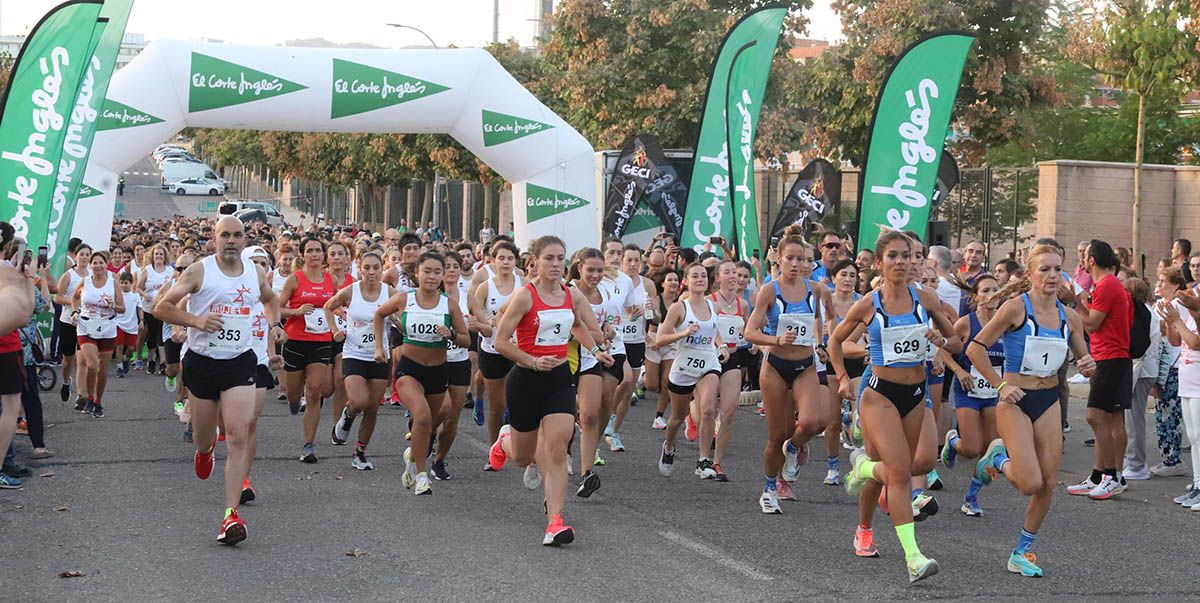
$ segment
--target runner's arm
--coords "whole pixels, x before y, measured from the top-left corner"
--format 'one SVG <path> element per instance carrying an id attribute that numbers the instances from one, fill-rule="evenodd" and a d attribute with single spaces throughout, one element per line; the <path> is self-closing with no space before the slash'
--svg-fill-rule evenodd
<path id="1" fill-rule="evenodd" d="M 154 306 L 153 311 L 154 316 L 165 323 L 179 326 L 200 328 L 205 322 L 198 317 L 189 313 L 179 306 L 179 302 L 186 296 L 198 291 L 203 281 L 203 265 L 197 262 L 186 268 L 175 284 L 168 289 L 164 287 L 164 291 Z"/>

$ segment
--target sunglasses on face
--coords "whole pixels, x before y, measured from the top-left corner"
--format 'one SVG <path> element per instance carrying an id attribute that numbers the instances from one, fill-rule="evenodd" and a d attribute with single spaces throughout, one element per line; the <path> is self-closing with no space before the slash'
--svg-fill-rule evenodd
<path id="1" fill-rule="evenodd" d="M 838 249 L 843 245 L 840 243 L 831 242 L 822 244 L 822 247 L 826 249 Z"/>

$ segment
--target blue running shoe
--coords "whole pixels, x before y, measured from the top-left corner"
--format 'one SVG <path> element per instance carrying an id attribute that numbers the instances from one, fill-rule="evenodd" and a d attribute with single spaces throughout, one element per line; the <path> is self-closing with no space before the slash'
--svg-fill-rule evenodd
<path id="1" fill-rule="evenodd" d="M 1015 551 L 1011 554 L 1007 564 L 1007 568 L 1009 572 L 1016 573 L 1026 577 L 1044 577 L 1043 570 L 1036 564 L 1037 560 L 1036 555 L 1030 552 L 1019 554 Z"/>
<path id="2" fill-rule="evenodd" d="M 22 489 L 22 481 L 16 477 L 4 473 L 0 473 L 0 489 Z"/>
<path id="3" fill-rule="evenodd" d="M 472 417 L 476 425 L 480 426 L 484 425 L 486 420 L 485 411 L 485 405 L 486 403 L 484 398 L 479 398 L 474 400 L 474 404 L 472 410 Z"/>
<path id="4" fill-rule="evenodd" d="M 986 451 L 977 463 L 976 470 L 976 475 L 981 482 L 985 485 L 989 484 L 1000 472 L 995 468 L 994 463 L 996 457 L 1002 455 L 1006 455 L 1006 448 L 1001 439 L 995 439 L 989 445 Z"/>
<path id="5" fill-rule="evenodd" d="M 958 437 L 958 433 L 956 429 L 951 429 L 946 434 L 940 457 L 943 465 L 948 468 L 953 468 L 956 462 L 957 451 L 951 443 L 952 439 Z"/>
<path id="6" fill-rule="evenodd" d="M 610 437 L 614 434 L 615 422 L 616 418 L 615 414 L 609 416 L 610 417 L 604 431 L 603 435 L 606 437 Z"/>

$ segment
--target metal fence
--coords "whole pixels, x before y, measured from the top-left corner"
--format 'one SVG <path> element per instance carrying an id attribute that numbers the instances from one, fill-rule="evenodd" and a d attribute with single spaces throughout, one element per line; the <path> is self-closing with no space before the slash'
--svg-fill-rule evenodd
<path id="1" fill-rule="evenodd" d="M 995 168 L 987 166 L 979 168 L 969 168 L 960 170 L 960 182 L 935 212 L 934 219 L 947 222 L 950 246 L 960 248 L 974 238 L 983 241 L 989 257 L 995 260 L 1015 253 L 1019 246 L 1034 236 L 1032 231 L 1023 231 L 1022 227 L 1036 221 L 1036 207 L 1038 187 L 1038 171 L 1037 167 L 1019 168 Z"/>

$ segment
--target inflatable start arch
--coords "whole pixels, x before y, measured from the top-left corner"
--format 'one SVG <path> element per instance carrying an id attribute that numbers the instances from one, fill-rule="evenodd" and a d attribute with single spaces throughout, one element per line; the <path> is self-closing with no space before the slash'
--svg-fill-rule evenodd
<path id="1" fill-rule="evenodd" d="M 98 248 L 108 248 L 118 175 L 185 127 L 228 128 L 297 131 L 392 133 L 443 133 L 451 135 L 513 185 L 514 225 L 519 246 L 547 233 L 562 237 L 571 249 L 598 243 L 598 212 L 595 200 L 593 148 L 578 132 L 529 93 L 484 49 L 406 50 L 374 50 L 239 46 L 162 40 L 150 45 L 124 69 L 114 75 L 99 122 L 73 229 L 73 233 Z"/>

